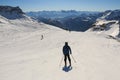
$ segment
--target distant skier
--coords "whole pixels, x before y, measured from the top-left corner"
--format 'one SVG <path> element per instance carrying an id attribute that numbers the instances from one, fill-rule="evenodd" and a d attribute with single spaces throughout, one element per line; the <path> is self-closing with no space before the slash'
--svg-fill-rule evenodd
<path id="1" fill-rule="evenodd" d="M 43 39 L 43 35 L 41 35 L 41 41 Z"/>
<path id="2" fill-rule="evenodd" d="M 69 66 L 71 66 L 71 63 L 70 54 L 72 54 L 72 52 L 70 46 L 69 47 L 68 42 L 65 42 L 65 46 L 64 44 L 63 49 L 64 58 L 65 66 L 67 66 L 67 57 L 69 61 Z"/>

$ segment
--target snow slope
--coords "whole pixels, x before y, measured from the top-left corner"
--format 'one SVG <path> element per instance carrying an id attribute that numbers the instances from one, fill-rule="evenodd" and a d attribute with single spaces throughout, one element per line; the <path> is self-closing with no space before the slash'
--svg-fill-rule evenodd
<path id="1" fill-rule="evenodd" d="M 83 32 L 85 33 L 77 32 L 67 32 L 63 30 L 42 23 L 38 23 L 28 18 L 24 18 L 26 19 L 19 19 L 11 20 L 10 19 L 8 23 L 0 23 L 0 80 L 120 80 L 120 75 L 119 77 L 120 71 L 120 43 L 112 39 L 107 39 L 104 35 L 93 33 L 95 32 Z M 65 41 L 68 41 L 69 45 L 71 46 L 73 55 L 77 63 L 74 63 L 72 58 L 72 65 L 73 69 L 71 71 L 67 72 L 63 71 L 62 68 L 64 64 L 63 60 L 61 66 L 59 66 L 62 56 L 63 58 L 62 48 L 64 44 Z M 41 35 L 43 35 L 45 39 L 41 40 L 41 39 Z"/>

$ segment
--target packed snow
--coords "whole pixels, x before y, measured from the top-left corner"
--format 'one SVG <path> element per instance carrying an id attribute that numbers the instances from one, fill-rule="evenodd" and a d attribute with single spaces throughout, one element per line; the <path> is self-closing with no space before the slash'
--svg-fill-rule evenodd
<path id="1" fill-rule="evenodd" d="M 69 32 L 55 27 L 50 25 L 47 25 L 43 23 L 38 23 L 35 21 L 29 18 L 23 18 L 21 19 L 9 20 L 9 22 L 5 23 L 1 18 L 0 20 L 4 23 L 0 23 L 0 80 L 120 80 L 120 75 L 119 77 L 120 71 L 120 42 L 117 41 L 113 39 L 109 39 L 104 36 L 104 34 L 99 34 L 95 32 Z M 74 62 L 72 57 L 71 56 L 72 62 L 72 70 L 65 72 L 63 69 L 64 65 L 64 61 L 63 60 L 60 66 L 60 63 L 63 56 L 62 49 L 66 41 L 67 41 L 72 50 L 72 54 L 74 58 L 76 61 L 76 63 Z M 43 39 L 41 39 L 41 35 L 43 35 Z"/>

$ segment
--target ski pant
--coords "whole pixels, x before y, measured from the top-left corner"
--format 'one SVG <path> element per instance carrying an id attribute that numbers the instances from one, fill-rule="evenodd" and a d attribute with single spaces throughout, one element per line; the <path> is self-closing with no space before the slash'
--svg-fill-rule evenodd
<path id="1" fill-rule="evenodd" d="M 70 55 L 69 54 L 65 54 L 64 56 L 65 66 L 67 66 L 67 58 L 68 58 L 70 66 L 71 66 L 71 62 Z"/>

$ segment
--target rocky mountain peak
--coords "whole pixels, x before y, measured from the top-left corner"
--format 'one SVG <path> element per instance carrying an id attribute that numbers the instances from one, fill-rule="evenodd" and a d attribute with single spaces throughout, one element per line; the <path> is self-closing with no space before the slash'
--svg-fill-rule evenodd
<path id="1" fill-rule="evenodd" d="M 0 6 L 0 15 L 1 15 L 6 18 L 8 19 L 12 19 L 21 18 L 24 13 L 17 5 L 17 7 L 5 6 Z"/>

